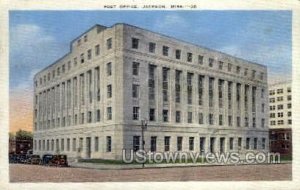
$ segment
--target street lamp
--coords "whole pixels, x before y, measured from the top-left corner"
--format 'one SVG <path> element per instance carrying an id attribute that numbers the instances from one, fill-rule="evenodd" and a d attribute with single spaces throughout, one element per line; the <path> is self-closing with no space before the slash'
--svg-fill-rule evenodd
<path id="1" fill-rule="evenodd" d="M 148 125 L 147 121 L 148 123 L 147 119 L 143 119 L 142 121 L 141 119 L 141 125 L 142 139 L 142 146 L 143 154 L 145 151 L 145 147 L 144 149 L 145 144 L 144 137 L 144 131 L 147 130 L 147 123 Z M 142 166 L 144 169 L 144 163 L 143 161 Z"/>

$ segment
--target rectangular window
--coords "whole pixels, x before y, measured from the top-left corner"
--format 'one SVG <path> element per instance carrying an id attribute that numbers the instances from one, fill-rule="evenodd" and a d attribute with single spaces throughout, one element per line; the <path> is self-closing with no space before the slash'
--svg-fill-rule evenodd
<path id="1" fill-rule="evenodd" d="M 205 137 L 200 137 L 200 154 L 203 155 L 205 151 Z"/>
<path id="2" fill-rule="evenodd" d="M 112 48 L 112 38 L 108 38 L 110 39 L 107 39 L 106 44 L 108 50 Z"/>
<path id="3" fill-rule="evenodd" d="M 182 151 L 182 141 L 183 137 L 179 136 L 178 138 L 177 136 L 177 151 Z"/>
<path id="4" fill-rule="evenodd" d="M 139 150 L 140 148 L 140 136 L 133 136 L 133 151 L 135 152 Z"/>
<path id="5" fill-rule="evenodd" d="M 253 150 L 254 148 L 256 151 L 257 147 L 257 138 L 254 138 Z"/>
<path id="6" fill-rule="evenodd" d="M 176 59 L 181 59 L 181 50 L 177 49 L 175 51 L 175 55 Z"/>
<path id="7" fill-rule="evenodd" d="M 203 113 L 199 113 L 198 115 L 199 119 L 199 124 L 204 124 Z"/>
<path id="8" fill-rule="evenodd" d="M 219 70 L 222 70 L 223 68 L 223 62 L 221 61 L 219 61 Z"/>
<path id="9" fill-rule="evenodd" d="M 168 102 L 168 85 L 169 69 L 167 68 L 163 68 L 162 76 L 163 80 L 163 85 L 162 89 L 163 93 L 163 100 L 164 102 Z"/>
<path id="10" fill-rule="evenodd" d="M 212 102 L 214 102 L 213 98 L 214 94 L 214 89 L 213 91 L 214 87 L 214 78 L 209 78 L 209 107 L 213 107 L 214 103 Z"/>
<path id="11" fill-rule="evenodd" d="M 132 48 L 134 49 L 138 49 L 139 43 L 139 39 L 135 38 L 132 38 Z"/>
<path id="12" fill-rule="evenodd" d="M 188 112 L 188 123 L 192 123 L 193 121 L 193 113 L 192 112 Z"/>
<path id="13" fill-rule="evenodd" d="M 180 123 L 181 121 L 181 112 L 180 111 L 176 111 L 176 123 Z"/>
<path id="14" fill-rule="evenodd" d="M 64 147 L 65 143 L 64 145 L 64 139 L 61 139 L 61 151 L 64 151 Z"/>
<path id="15" fill-rule="evenodd" d="M 132 87 L 132 97 L 135 98 L 139 98 L 139 85 L 137 84 L 133 84 Z"/>
<path id="16" fill-rule="evenodd" d="M 193 81 L 193 73 L 188 73 L 187 76 L 187 94 L 188 104 L 192 104 L 193 94 L 193 89 L 192 91 L 193 87 L 192 85 Z"/>
<path id="17" fill-rule="evenodd" d="M 151 152 L 156 152 L 156 150 L 157 144 L 156 146 L 157 142 L 157 137 L 155 136 L 151 136 L 150 149 Z"/>
<path id="18" fill-rule="evenodd" d="M 176 103 L 180 103 L 181 99 L 181 86 L 180 84 L 181 80 L 180 82 L 181 76 L 181 71 L 176 70 L 175 77 L 175 92 L 176 96 L 175 100 L 176 98 Z"/>
<path id="19" fill-rule="evenodd" d="M 203 63 L 204 56 L 200 55 L 198 55 L 198 64 L 202 65 Z"/>
<path id="20" fill-rule="evenodd" d="M 223 124 L 223 115 L 220 114 L 219 117 L 219 125 L 222 126 Z"/>
<path id="21" fill-rule="evenodd" d="M 237 127 L 240 127 L 241 125 L 241 121 L 240 117 L 237 117 Z"/>
<path id="22" fill-rule="evenodd" d="M 250 138 L 246 138 L 246 148 L 247 150 L 250 149 Z"/>
<path id="23" fill-rule="evenodd" d="M 94 142 L 95 140 L 94 145 L 95 152 L 98 152 L 99 150 L 99 137 L 95 137 Z"/>
<path id="24" fill-rule="evenodd" d="M 164 150 L 166 151 L 170 151 L 170 136 L 166 136 L 164 139 Z"/>
<path id="25" fill-rule="evenodd" d="M 107 98 L 111 98 L 112 96 L 112 85 L 107 85 Z"/>
<path id="26" fill-rule="evenodd" d="M 232 126 L 233 125 L 232 116 L 230 114 L 228 117 L 228 126 Z"/>
<path id="27" fill-rule="evenodd" d="M 212 113 L 210 113 L 209 116 L 209 124 L 212 125 L 214 124 L 214 118 L 212 117 L 214 117 Z"/>
<path id="28" fill-rule="evenodd" d="M 187 55 L 187 62 L 192 62 L 192 53 L 188 52 Z"/>
<path id="29" fill-rule="evenodd" d="M 84 54 L 83 52 L 80 56 L 80 60 L 81 64 L 84 63 Z"/>
<path id="30" fill-rule="evenodd" d="M 149 100 L 155 100 L 155 70 L 156 66 L 152 65 L 149 65 L 148 70 L 149 70 L 148 89 L 149 89 L 148 92 Z"/>
<path id="31" fill-rule="evenodd" d="M 106 64 L 106 69 L 107 73 L 106 71 L 107 75 L 107 76 L 111 76 L 112 74 L 112 66 L 111 62 L 110 62 Z"/>
<path id="32" fill-rule="evenodd" d="M 262 149 L 265 149 L 266 147 L 266 139 L 264 138 L 262 138 Z"/>
<path id="33" fill-rule="evenodd" d="M 256 118 L 254 116 L 252 119 L 252 125 L 254 129 L 256 126 Z"/>
<path id="34" fill-rule="evenodd" d="M 249 127 L 249 121 L 248 117 L 245 117 L 245 127 Z"/>
<path id="35" fill-rule="evenodd" d="M 228 63 L 228 72 L 231 72 L 232 68 L 232 64 L 230 63 Z"/>
<path id="36" fill-rule="evenodd" d="M 169 47 L 167 46 L 163 46 L 162 53 L 164 56 L 168 56 L 169 52 Z"/>
<path id="37" fill-rule="evenodd" d="M 107 120 L 112 120 L 112 107 L 107 107 Z"/>
<path id="38" fill-rule="evenodd" d="M 87 52 L 88 55 L 87 56 L 89 61 L 92 57 L 92 50 L 90 48 Z"/>
<path id="39" fill-rule="evenodd" d="M 96 56 L 100 55 L 100 45 L 99 44 L 95 46 L 95 54 Z"/>
<path id="40" fill-rule="evenodd" d="M 149 52 L 151 53 L 155 53 L 156 45 L 155 43 L 151 42 L 149 44 Z"/>
<path id="41" fill-rule="evenodd" d="M 192 151 L 194 150 L 194 137 L 189 137 L 189 150 Z"/>
<path id="42" fill-rule="evenodd" d="M 84 124 L 84 119 L 85 121 L 84 114 L 85 113 L 81 113 L 81 123 L 79 124 Z"/>
<path id="43" fill-rule="evenodd" d="M 163 110 L 163 120 L 164 122 L 168 122 L 168 110 Z"/>
<path id="44" fill-rule="evenodd" d="M 88 123 L 91 123 L 92 121 L 92 112 L 90 110 L 88 113 Z"/>
<path id="45" fill-rule="evenodd" d="M 132 74 L 135 76 L 139 75 L 139 63 L 137 62 L 133 62 L 132 67 Z"/>
<path id="46" fill-rule="evenodd" d="M 106 152 L 111 152 L 112 149 L 111 148 L 112 143 L 111 136 L 107 136 L 106 139 Z"/>
<path id="47" fill-rule="evenodd" d="M 264 128 L 265 126 L 265 119 L 263 117 L 261 120 L 261 127 Z"/>
<path id="48" fill-rule="evenodd" d="M 155 109 L 151 108 L 149 111 L 149 121 L 155 121 Z"/>
<path id="49" fill-rule="evenodd" d="M 214 59 L 213 58 L 209 58 L 209 67 L 213 67 Z"/>
<path id="50" fill-rule="evenodd" d="M 232 150 L 233 150 L 234 138 L 231 137 L 229 140 L 229 149 Z"/>
<path id="51" fill-rule="evenodd" d="M 101 117 L 100 116 L 100 111 L 101 110 L 97 109 L 96 114 L 96 121 L 99 122 L 100 122 Z"/>
<path id="52" fill-rule="evenodd" d="M 72 145 L 72 150 L 75 151 L 76 151 L 76 138 L 73 138 Z M 53 149 L 53 148 L 52 147 L 52 149 Z"/>
<path id="53" fill-rule="evenodd" d="M 201 107 L 203 104 L 203 86 L 204 76 L 198 75 L 198 103 Z"/>
<path id="54" fill-rule="evenodd" d="M 139 107 L 133 107 L 133 120 L 139 120 Z"/>

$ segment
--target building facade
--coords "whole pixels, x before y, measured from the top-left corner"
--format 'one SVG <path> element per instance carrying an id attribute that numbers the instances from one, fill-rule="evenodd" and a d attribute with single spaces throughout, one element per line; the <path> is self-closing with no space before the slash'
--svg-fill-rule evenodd
<path id="1" fill-rule="evenodd" d="M 269 86 L 269 93 L 270 119 L 269 123 L 270 133 L 270 152 L 278 152 L 283 155 L 287 155 L 292 156 L 292 90 L 291 85 L 292 85 L 291 81 L 284 81 L 286 82 L 275 83 Z"/>
<path id="2" fill-rule="evenodd" d="M 145 150 L 155 152 L 191 151 L 200 152 L 220 152 L 256 150 L 269 151 L 268 126 L 268 99 L 267 70 L 265 66 L 247 61 L 219 52 L 198 46 L 127 24 L 116 24 L 110 27 L 96 25 L 71 42 L 70 52 L 60 59 L 35 75 L 34 80 L 34 152 L 38 154 L 53 153 L 63 153 L 71 157 L 113 159 L 122 159 L 122 149 L 131 150 L 137 150 L 141 148 L 141 120 L 148 120 L 148 126 L 145 135 Z"/>

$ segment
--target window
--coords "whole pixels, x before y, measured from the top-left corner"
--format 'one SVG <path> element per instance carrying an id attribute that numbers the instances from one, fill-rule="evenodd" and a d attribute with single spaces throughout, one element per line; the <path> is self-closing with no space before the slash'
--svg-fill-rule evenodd
<path id="1" fill-rule="evenodd" d="M 288 93 L 292 92 L 291 91 L 291 87 L 288 87 L 287 90 Z"/>
<path id="2" fill-rule="evenodd" d="M 239 74 L 240 74 L 240 66 L 236 66 L 236 73 Z"/>
<path id="3" fill-rule="evenodd" d="M 188 51 L 187 56 L 187 62 L 192 62 L 192 53 L 189 53 Z"/>
<path id="4" fill-rule="evenodd" d="M 187 96 L 188 104 L 192 104 L 192 99 L 193 99 L 192 95 L 193 95 L 192 91 L 193 87 L 192 85 L 193 81 L 192 82 L 193 78 L 193 73 L 188 73 L 187 76 Z"/>
<path id="5" fill-rule="evenodd" d="M 287 98 L 288 101 L 291 101 L 292 99 L 291 95 L 288 95 Z"/>
<path id="6" fill-rule="evenodd" d="M 81 39 L 79 39 L 78 38 L 77 43 L 78 46 L 81 45 Z"/>
<path id="7" fill-rule="evenodd" d="M 213 58 L 209 58 L 209 67 L 213 67 L 214 59 Z"/>
<path id="8" fill-rule="evenodd" d="M 157 144 L 156 146 L 157 142 L 157 137 L 155 136 L 151 136 L 150 149 L 151 152 L 156 152 L 156 150 Z"/>
<path id="9" fill-rule="evenodd" d="M 233 122 L 232 120 L 232 116 L 230 114 L 228 117 L 228 126 L 232 126 Z"/>
<path id="10" fill-rule="evenodd" d="M 80 60 L 81 64 L 84 63 L 84 54 L 83 52 L 80 56 Z"/>
<path id="11" fill-rule="evenodd" d="M 133 151 L 135 152 L 139 150 L 140 148 L 140 136 L 133 136 Z"/>
<path id="12" fill-rule="evenodd" d="M 283 108 L 283 104 L 279 104 L 281 105 L 277 105 L 277 110 L 282 110 Z"/>
<path id="13" fill-rule="evenodd" d="M 277 117 L 283 117 L 283 112 L 278 112 L 277 115 Z M 275 113 L 274 112 L 274 114 L 275 114 Z"/>
<path id="14" fill-rule="evenodd" d="M 261 112 L 264 113 L 265 108 L 265 104 L 263 103 L 262 102 L 261 108 Z"/>
<path id="15" fill-rule="evenodd" d="M 168 76 L 169 72 L 169 69 L 167 68 L 163 68 L 162 76 L 163 80 L 163 85 L 162 89 L 163 93 L 162 91 L 163 95 L 163 100 L 164 102 L 168 102 L 168 80 L 169 74 Z"/>
<path id="16" fill-rule="evenodd" d="M 61 139 L 61 151 L 64 151 L 64 147 L 65 143 L 64 145 L 64 139 Z M 44 142 L 44 141 L 43 140 L 43 142 Z"/>
<path id="17" fill-rule="evenodd" d="M 246 148 L 247 150 L 250 149 L 250 138 L 246 138 Z"/>
<path id="18" fill-rule="evenodd" d="M 180 123 L 181 121 L 181 112 L 180 111 L 176 111 L 176 123 Z"/>
<path id="19" fill-rule="evenodd" d="M 110 61 L 108 64 L 107 62 L 106 69 L 107 76 L 111 76 L 112 74 L 112 65 Z"/>
<path id="20" fill-rule="evenodd" d="M 169 51 L 168 53 L 169 49 L 169 47 L 167 46 L 163 46 L 163 47 L 162 51 L 164 52 L 162 52 L 164 56 L 168 56 Z"/>
<path id="21" fill-rule="evenodd" d="M 139 107 L 133 107 L 133 120 L 139 120 Z"/>
<path id="22" fill-rule="evenodd" d="M 139 98 L 139 85 L 137 84 L 133 84 L 132 87 L 132 97 L 135 98 Z"/>
<path id="23" fill-rule="evenodd" d="M 266 146 L 266 139 L 264 138 L 262 138 L 262 149 L 265 149 L 266 148 L 265 144 Z"/>
<path id="24" fill-rule="evenodd" d="M 245 127 L 249 127 L 249 121 L 248 117 L 245 117 Z"/>
<path id="25" fill-rule="evenodd" d="M 264 98 L 265 96 L 265 90 L 263 89 L 261 89 L 261 98 Z"/>
<path id="26" fill-rule="evenodd" d="M 272 106 L 270 106 L 270 110 L 276 110 L 276 106 L 274 105 Z"/>
<path id="27" fill-rule="evenodd" d="M 107 136 L 106 139 L 106 152 L 111 152 L 111 145 L 112 143 L 111 136 Z"/>
<path id="28" fill-rule="evenodd" d="M 204 154 L 205 150 L 205 137 L 200 137 L 200 153 L 201 155 Z"/>
<path id="29" fill-rule="evenodd" d="M 253 150 L 254 148 L 256 151 L 257 147 L 257 138 L 254 138 L 253 146 Z"/>
<path id="30" fill-rule="evenodd" d="M 290 103 L 288 104 L 287 105 L 288 110 L 289 109 L 292 108 L 292 104 Z M 283 107 L 283 105 L 281 106 Z M 282 109 L 283 109 L 284 108 L 282 108 Z"/>
<path id="31" fill-rule="evenodd" d="M 277 123 L 277 125 L 283 125 L 284 124 L 284 120 L 278 120 Z"/>
<path id="32" fill-rule="evenodd" d="M 219 70 L 222 70 L 223 68 L 223 62 L 221 61 L 219 61 Z"/>
<path id="33" fill-rule="evenodd" d="M 76 65 L 77 67 L 77 57 L 75 57 L 73 61 L 74 68 Z"/>
<path id="34" fill-rule="evenodd" d="M 290 125 L 292 124 L 292 120 L 290 118 L 288 121 L 289 126 Z"/>
<path id="35" fill-rule="evenodd" d="M 132 48 L 134 49 L 138 49 L 139 43 L 139 39 L 135 38 L 132 38 Z"/>
<path id="36" fill-rule="evenodd" d="M 283 93 L 283 89 L 277 89 L 276 93 L 277 91 L 277 94 L 282 94 Z"/>
<path id="37" fill-rule="evenodd" d="M 200 113 L 198 114 L 199 118 L 199 124 L 204 124 L 203 113 Z"/>
<path id="38" fill-rule="evenodd" d="M 252 119 L 252 127 L 255 128 L 256 126 L 256 118 L 254 116 Z"/>
<path id="39" fill-rule="evenodd" d="M 107 107 L 107 120 L 112 120 L 112 107 Z"/>
<path id="40" fill-rule="evenodd" d="M 176 48 L 175 55 L 176 59 L 181 59 L 181 50 L 177 49 Z"/>
<path id="41" fill-rule="evenodd" d="M 164 150 L 166 151 L 170 151 L 170 136 L 166 136 L 164 139 Z"/>
<path id="42" fill-rule="evenodd" d="M 277 97 L 277 101 L 283 101 L 283 96 L 279 96 L 281 97 Z"/>
<path id="43" fill-rule="evenodd" d="M 269 99 L 270 103 L 275 103 L 275 98 L 271 98 Z"/>
<path id="44" fill-rule="evenodd" d="M 88 123 L 91 123 L 92 121 L 92 112 L 90 110 L 88 113 Z"/>
<path id="45" fill-rule="evenodd" d="M 149 44 L 149 52 L 151 53 L 155 53 L 156 45 L 155 43 L 151 42 Z"/>
<path id="46" fill-rule="evenodd" d="M 175 93 L 176 97 L 175 100 L 176 98 L 176 103 L 180 103 L 181 97 L 181 88 L 180 81 L 181 75 L 181 71 L 176 70 L 175 79 Z"/>
<path id="47" fill-rule="evenodd" d="M 100 116 L 100 112 L 99 108 L 96 112 L 96 121 L 99 122 L 100 122 L 101 117 Z"/>
<path id="48" fill-rule="evenodd" d="M 76 138 L 73 138 L 72 145 L 72 150 L 75 151 L 76 151 Z M 52 139 L 52 143 L 53 143 L 52 145 L 51 146 L 52 148 L 51 148 L 53 151 L 53 146 L 54 142 L 53 141 Z"/>
<path id="49" fill-rule="evenodd" d="M 211 112 L 209 115 L 209 124 L 212 125 L 214 124 L 214 120 L 213 115 Z"/>
<path id="50" fill-rule="evenodd" d="M 95 54 L 96 56 L 100 55 L 100 45 L 99 44 L 95 46 Z"/>
<path id="51" fill-rule="evenodd" d="M 292 112 L 289 111 L 287 114 L 289 118 L 290 117 L 292 116 Z"/>
<path id="52" fill-rule="evenodd" d="M 219 125 L 222 126 L 223 124 L 223 115 L 219 115 Z"/>
<path id="53" fill-rule="evenodd" d="M 244 76 L 247 76 L 248 74 L 248 69 L 246 67 L 244 71 Z"/>
<path id="54" fill-rule="evenodd" d="M 263 117 L 261 120 L 261 127 L 264 128 L 265 126 L 265 119 Z"/>
<path id="55" fill-rule="evenodd" d="M 92 50 L 90 48 L 87 52 L 88 61 L 89 60 L 92 58 Z"/>
<path id="56" fill-rule="evenodd" d="M 234 138 L 232 136 L 229 140 L 229 149 L 232 150 L 233 150 L 233 148 Z"/>
<path id="57" fill-rule="evenodd" d="M 65 73 L 65 65 L 62 65 L 62 73 Z"/>
<path id="58" fill-rule="evenodd" d="M 188 123 L 192 123 L 193 117 L 193 113 L 192 112 L 188 112 Z"/>
<path id="59" fill-rule="evenodd" d="M 107 98 L 111 98 L 112 96 L 112 85 L 107 85 Z"/>
<path id="60" fill-rule="evenodd" d="M 242 138 L 240 136 L 238 139 L 238 150 L 241 150 L 242 146 Z"/>
<path id="61" fill-rule="evenodd" d="M 95 137 L 94 140 L 95 141 L 94 146 L 95 152 L 98 152 L 99 150 L 99 137 Z"/>
<path id="62" fill-rule="evenodd" d="M 182 151 L 182 141 L 183 137 L 179 136 L 178 138 L 177 136 L 177 151 Z"/>
<path id="63" fill-rule="evenodd" d="M 133 62 L 132 67 L 132 74 L 136 76 L 139 75 L 139 63 L 137 62 Z"/>
<path id="64" fill-rule="evenodd" d="M 228 63 L 228 72 L 231 72 L 232 68 L 232 64 L 230 63 Z"/>
<path id="65" fill-rule="evenodd" d="M 81 113 L 81 120 L 80 124 L 84 124 L 84 113 Z"/>
<path id="66" fill-rule="evenodd" d="M 192 151 L 194 150 L 194 137 L 189 137 L 189 150 Z"/>
<path id="67" fill-rule="evenodd" d="M 84 38 L 84 42 L 87 42 L 87 35 L 85 35 Z"/>
<path id="68" fill-rule="evenodd" d="M 155 109 L 151 108 L 149 111 L 149 121 L 155 121 Z"/>
<path id="69" fill-rule="evenodd" d="M 241 122 L 240 117 L 237 117 L 237 127 L 240 127 L 241 126 Z"/>
<path id="70" fill-rule="evenodd" d="M 203 63 L 204 56 L 200 55 L 198 55 L 198 64 L 202 65 Z"/>
<path id="71" fill-rule="evenodd" d="M 163 110 L 163 120 L 164 122 L 168 122 L 168 110 Z"/>
<path id="72" fill-rule="evenodd" d="M 107 39 L 106 44 L 108 50 L 112 48 L 112 38 L 108 38 L 110 39 Z"/>

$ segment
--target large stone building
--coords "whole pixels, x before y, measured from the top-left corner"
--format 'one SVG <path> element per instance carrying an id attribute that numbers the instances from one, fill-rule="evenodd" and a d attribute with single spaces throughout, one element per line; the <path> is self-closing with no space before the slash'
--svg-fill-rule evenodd
<path id="1" fill-rule="evenodd" d="M 269 85 L 269 93 L 270 119 L 269 123 L 270 133 L 270 152 L 278 152 L 284 155 L 292 155 L 292 96 L 291 81 L 285 81 L 283 82 L 276 83 Z"/>
<path id="2" fill-rule="evenodd" d="M 70 157 L 116 159 L 122 159 L 122 149 L 132 149 L 136 150 L 141 148 L 141 120 L 148 119 L 148 127 L 145 133 L 145 150 L 154 152 L 177 151 L 224 152 L 232 151 L 261 150 L 268 151 L 268 102 L 267 67 L 244 60 L 216 51 L 201 47 L 160 34 L 126 24 L 116 24 L 110 27 L 96 25 L 71 42 L 70 52 L 60 59 L 35 75 L 34 80 L 34 152 L 38 154 L 51 153 L 61 153 L 66 154 Z"/>

